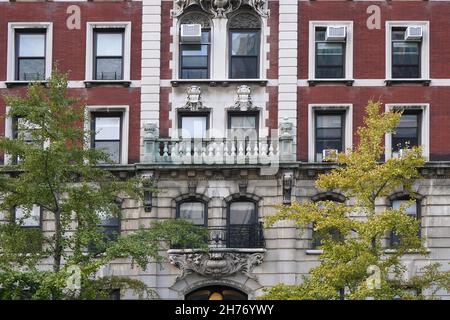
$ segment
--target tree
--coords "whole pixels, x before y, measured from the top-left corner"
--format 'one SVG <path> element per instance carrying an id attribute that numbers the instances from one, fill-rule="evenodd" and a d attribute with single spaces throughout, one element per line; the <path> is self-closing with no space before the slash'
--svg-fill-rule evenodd
<path id="1" fill-rule="evenodd" d="M 26 96 L 5 96 L 6 103 L 10 108 L 6 116 L 16 120 L 18 136 L 14 139 L 5 137 L 0 138 L 0 150 L 9 155 L 13 162 L 0 168 L 0 194 L 2 198 L 0 207 L 10 218 L 10 222 L 0 225 L 0 299 L 30 298 L 35 299 L 78 299 L 107 297 L 111 288 L 127 288 L 144 297 L 151 296 L 152 290 L 139 281 L 120 277 L 107 277 L 99 278 L 95 276 L 100 268 L 117 258 L 128 258 L 144 270 L 150 261 L 160 262 L 163 258 L 159 252 L 171 244 L 181 245 L 194 244 L 203 247 L 205 231 L 185 221 L 179 220 L 159 221 L 146 228 L 142 226 L 136 232 L 127 235 L 113 234 L 106 236 L 101 226 L 101 218 L 120 218 L 120 202 L 127 197 L 139 200 L 143 197 L 142 181 L 135 176 L 128 179 L 121 179 L 108 167 L 109 157 L 105 152 L 84 147 L 89 144 L 92 133 L 83 127 L 87 116 L 82 102 L 69 96 L 67 88 L 67 77 L 55 70 L 46 87 L 35 83 L 28 88 Z M 34 206 L 40 207 L 54 226 L 53 232 L 44 233 L 37 229 L 23 228 L 24 219 L 29 219 Z M 66 285 L 79 277 L 81 289 Z M 20 219 L 12 219 L 18 207 L 25 215 Z"/>
<path id="2" fill-rule="evenodd" d="M 282 206 L 276 214 L 267 218 L 266 225 L 270 227 L 280 220 L 293 220 L 298 227 L 303 228 L 313 225 L 314 231 L 321 237 L 323 253 L 319 258 L 320 264 L 309 271 L 309 275 L 304 277 L 301 284 L 290 286 L 280 284 L 268 289 L 262 299 L 362 299 L 370 298 L 379 299 L 425 299 L 424 290 L 429 289 L 431 295 L 441 288 L 450 290 L 450 272 L 439 272 L 440 265 L 429 264 L 409 280 L 405 275 L 406 270 L 401 258 L 407 253 L 413 251 L 423 255 L 427 254 L 418 235 L 419 222 L 406 214 L 407 207 L 414 204 L 413 200 L 397 209 L 389 208 L 382 211 L 376 210 L 376 200 L 390 195 L 401 187 L 406 193 L 410 192 L 415 179 L 420 178 L 418 169 L 425 164 L 420 146 L 411 148 L 401 158 L 392 158 L 384 162 L 380 161 L 384 153 L 383 139 L 386 133 L 394 131 L 400 119 L 401 111 L 380 112 L 381 103 L 370 101 L 366 109 L 365 126 L 358 128 L 359 144 L 355 149 L 339 154 L 336 168 L 318 177 L 316 187 L 321 190 L 340 192 L 353 201 L 351 205 L 330 201 L 294 203 L 290 206 Z M 402 240 L 387 254 L 383 241 L 392 231 Z"/>

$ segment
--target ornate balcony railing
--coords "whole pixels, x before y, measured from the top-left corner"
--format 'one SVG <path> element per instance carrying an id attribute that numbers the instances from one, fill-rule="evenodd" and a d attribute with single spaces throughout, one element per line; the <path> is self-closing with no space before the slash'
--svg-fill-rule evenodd
<path id="1" fill-rule="evenodd" d="M 295 161 L 295 156 L 294 139 L 291 132 L 292 125 L 288 126 L 288 130 L 280 128 L 282 132 L 280 136 L 276 137 L 267 137 L 256 139 L 215 138 L 203 139 L 163 138 L 159 137 L 158 130 L 155 125 L 150 124 L 145 127 L 144 144 L 144 162 L 154 164 L 175 164 L 180 165 L 209 164 L 213 165 L 222 164 L 226 165 L 239 164 L 243 165 L 247 164 L 270 165 L 276 163 L 290 162 Z"/>

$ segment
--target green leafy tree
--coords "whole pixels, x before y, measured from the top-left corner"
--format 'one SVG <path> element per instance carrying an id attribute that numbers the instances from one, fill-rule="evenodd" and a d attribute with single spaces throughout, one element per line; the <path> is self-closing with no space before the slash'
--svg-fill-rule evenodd
<path id="1" fill-rule="evenodd" d="M 118 258 L 128 258 L 142 269 L 146 268 L 149 262 L 160 262 L 165 258 L 159 253 L 171 244 L 181 246 L 189 244 L 203 247 L 205 231 L 184 220 L 171 220 L 155 222 L 148 228 L 141 226 L 137 231 L 126 235 L 114 234 L 115 241 L 110 241 L 102 231 L 100 213 L 109 218 L 120 218 L 120 200 L 128 197 L 142 201 L 143 193 L 142 182 L 136 177 L 122 179 L 110 169 L 108 156 L 105 152 L 88 148 L 92 133 L 84 129 L 87 114 L 82 102 L 69 96 L 67 89 L 67 77 L 55 70 L 46 87 L 36 84 L 30 86 L 25 97 L 8 95 L 5 99 L 10 108 L 6 116 L 14 119 L 21 118 L 17 123 L 18 136 L 14 139 L 4 137 L 0 138 L 0 150 L 13 160 L 0 168 L 0 184 L 1 208 L 8 219 L 0 225 L 0 299 L 87 299 L 107 297 L 111 288 L 133 290 L 142 297 L 153 297 L 153 291 L 140 281 L 118 277 L 107 277 L 99 278 L 95 276 L 100 268 Z M 40 229 L 24 228 L 22 224 L 31 214 L 32 208 L 37 205 L 42 209 L 53 231 L 43 233 Z M 20 208 L 24 213 L 24 219 L 13 219 L 14 208 Z M 71 281 L 76 284 L 78 278 L 80 286 L 70 286 Z"/>
<path id="2" fill-rule="evenodd" d="M 431 297 L 440 289 L 450 290 L 450 272 L 440 272 L 440 265 L 431 263 L 411 278 L 405 277 L 406 268 L 401 258 L 412 251 L 418 254 L 426 255 L 422 239 L 418 238 L 419 222 L 406 214 L 407 207 L 414 204 L 413 200 L 397 209 L 376 210 L 376 199 L 388 196 L 399 189 L 409 192 L 415 179 L 420 178 L 418 168 L 422 167 L 425 161 L 420 147 L 410 148 L 406 154 L 399 158 L 392 158 L 384 162 L 379 162 L 384 153 L 383 139 L 386 133 L 394 131 L 401 117 L 401 111 L 380 112 L 381 103 L 370 101 L 366 109 L 365 126 L 358 128 L 359 144 L 355 149 L 338 155 L 336 168 L 319 176 L 315 186 L 320 190 L 335 191 L 340 192 L 353 201 L 349 204 L 327 201 L 295 203 L 290 206 L 282 206 L 275 215 L 268 217 L 266 223 L 269 227 L 281 220 L 293 220 L 299 228 L 303 228 L 313 225 L 314 230 L 322 239 L 323 254 L 319 257 L 320 264 L 310 270 L 309 274 L 303 278 L 300 284 L 291 286 L 280 284 L 266 290 L 261 299 L 354 299 L 421 299 L 425 298 L 424 290 L 429 289 L 427 297 Z M 386 251 L 384 240 L 393 231 L 401 240 L 392 250 Z"/>

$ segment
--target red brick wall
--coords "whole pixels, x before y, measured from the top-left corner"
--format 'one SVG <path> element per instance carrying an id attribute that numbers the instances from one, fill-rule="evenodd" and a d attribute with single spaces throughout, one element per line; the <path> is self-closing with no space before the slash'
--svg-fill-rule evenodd
<path id="1" fill-rule="evenodd" d="M 448 2 L 408 1 L 373 2 L 360 2 L 338 1 L 334 2 L 311 1 L 307 2 L 299 2 L 299 79 L 308 79 L 308 54 L 309 20 L 350 20 L 354 22 L 353 61 L 354 79 L 385 79 L 385 20 L 406 20 L 430 21 L 430 72 L 431 78 L 450 78 L 450 38 L 445 26 L 450 27 L 450 6 Z M 361 125 L 364 114 L 364 109 L 369 99 L 381 99 L 383 103 L 430 103 L 430 160 L 450 160 L 450 131 L 448 125 L 450 118 L 448 103 L 450 96 L 450 87 L 426 87 L 413 85 L 388 87 L 348 87 L 334 86 L 298 87 L 298 160 L 307 161 L 308 145 L 308 104 L 325 103 L 346 103 L 353 104 L 353 125 L 354 131 Z M 369 16 L 366 12 L 367 7 L 374 4 L 381 8 L 381 30 L 369 30 L 366 26 L 366 21 Z M 358 142 L 354 136 L 353 145 Z"/>
<path id="2" fill-rule="evenodd" d="M 8 22 L 53 22 L 53 60 L 57 62 L 60 71 L 69 72 L 69 80 L 76 81 L 85 80 L 86 25 L 87 22 L 104 21 L 131 21 L 132 27 L 131 38 L 131 80 L 141 80 L 141 62 L 142 2 L 130 2 L 91 2 L 57 3 L 53 2 L 25 3 L 0 3 L 0 26 L 5 26 L 0 28 L 0 81 L 6 81 L 7 47 L 7 35 L 8 31 L 6 27 Z M 79 97 L 89 105 L 130 105 L 129 155 L 129 163 L 139 162 L 140 126 L 140 88 L 106 87 L 98 87 L 86 89 L 71 89 L 70 93 Z M 68 30 L 66 26 L 66 19 L 70 16 L 66 12 L 68 5 L 77 4 L 81 10 L 81 30 Z M 16 92 L 25 93 L 26 88 L 18 89 L 0 89 L 0 95 L 9 94 Z M 0 114 L 5 114 L 5 102 L 0 98 Z M 0 134 L 4 134 L 4 121 L 0 120 Z"/>
<path id="3" fill-rule="evenodd" d="M 278 56 L 279 48 L 279 1 L 268 1 L 268 8 L 270 11 L 270 15 L 268 21 L 268 26 L 270 29 L 270 33 L 268 40 L 270 46 L 270 50 L 267 56 L 269 63 L 269 68 L 267 71 L 267 79 L 278 79 L 278 62 L 279 54 Z M 269 95 L 269 100 L 266 107 L 269 113 L 268 118 L 266 121 L 266 125 L 269 129 L 269 130 L 278 128 L 278 87 L 267 87 L 267 91 Z"/>

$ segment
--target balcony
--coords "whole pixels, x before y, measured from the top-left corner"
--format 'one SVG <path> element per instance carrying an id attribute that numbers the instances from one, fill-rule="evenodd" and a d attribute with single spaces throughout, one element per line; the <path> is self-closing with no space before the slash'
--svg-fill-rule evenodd
<path id="1" fill-rule="evenodd" d="M 251 140 L 247 139 L 212 138 L 206 139 L 160 138 L 156 126 L 152 124 L 146 124 L 144 138 L 144 163 L 151 164 L 180 165 L 269 165 L 281 163 L 295 162 L 295 155 L 294 140 L 291 123 L 282 123 L 280 127 L 280 134 L 270 137 L 265 137 Z"/>
<path id="2" fill-rule="evenodd" d="M 224 227 L 214 227 L 208 228 L 209 232 L 209 237 L 208 242 L 211 247 L 207 250 L 201 250 L 190 248 L 179 249 L 181 248 L 167 250 L 171 264 L 180 269 L 178 280 L 183 279 L 190 274 L 194 273 L 205 277 L 214 278 L 218 278 L 230 276 L 238 273 L 242 273 L 250 278 L 254 279 L 255 277 L 252 272 L 254 268 L 263 262 L 265 251 L 264 247 L 263 224 L 253 224 L 249 225 L 231 225 Z"/>

